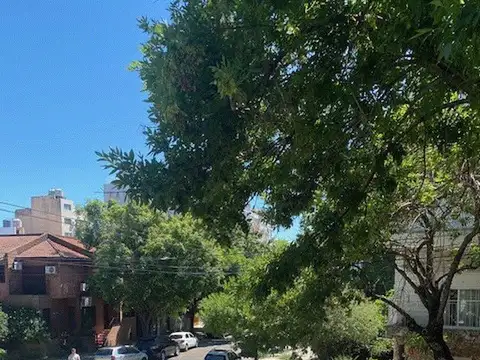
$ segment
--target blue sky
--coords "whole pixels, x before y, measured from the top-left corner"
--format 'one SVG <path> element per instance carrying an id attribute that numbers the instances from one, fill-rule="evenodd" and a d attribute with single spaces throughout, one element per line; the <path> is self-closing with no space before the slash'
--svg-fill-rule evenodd
<path id="1" fill-rule="evenodd" d="M 168 20 L 168 0 L 109 0 L 95 1 L 43 0 L 39 1 L 0 1 L 0 111 L 1 137 L 0 148 L 2 171 L 0 178 L 0 200 L 28 207 L 30 195 L 39 195 L 54 187 L 62 188 L 68 197 L 81 204 L 88 199 L 101 198 L 102 185 L 109 179 L 108 174 L 96 160 L 94 151 L 116 146 L 126 149 L 145 150 L 142 127 L 148 124 L 146 112 L 148 105 L 143 101 L 146 95 L 141 92 L 142 85 L 136 73 L 126 71 L 130 62 L 140 58 L 139 47 L 146 37 L 138 28 L 136 19 L 142 16 Z M 277 236 L 289 239 L 294 238 L 298 224 L 293 229 L 282 231 Z M 11 217 L 10 213 L 0 212 L 0 219 Z M 15 209 L 0 204 L 1 209 Z"/>

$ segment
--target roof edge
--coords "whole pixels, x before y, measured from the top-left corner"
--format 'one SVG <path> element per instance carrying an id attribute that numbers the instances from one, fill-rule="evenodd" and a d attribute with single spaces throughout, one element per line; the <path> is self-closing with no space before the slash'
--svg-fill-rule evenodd
<path id="1" fill-rule="evenodd" d="M 75 245 L 56 236 L 52 234 L 47 234 L 49 239 L 53 241 L 58 244 L 70 249 L 71 250 L 77 252 L 90 258 L 94 257 L 93 256 L 93 253 L 87 250 Z"/>

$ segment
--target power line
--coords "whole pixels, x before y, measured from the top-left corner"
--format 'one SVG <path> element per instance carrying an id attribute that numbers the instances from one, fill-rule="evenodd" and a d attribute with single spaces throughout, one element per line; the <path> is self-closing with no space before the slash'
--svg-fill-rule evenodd
<path id="1" fill-rule="evenodd" d="M 49 215 L 58 216 L 65 218 L 70 218 L 67 216 L 65 216 L 58 213 L 53 213 L 42 210 L 39 210 L 28 207 L 23 206 L 7 202 L 3 201 L 0 201 L 0 205 L 1 204 L 21 209 L 31 210 L 32 212 L 36 212 L 45 214 Z M 24 215 L 26 216 L 30 216 L 32 215 L 26 214 Z"/>
<path id="2" fill-rule="evenodd" d="M 26 214 L 22 216 L 28 217 L 35 218 L 43 220 L 57 223 L 67 225 L 76 225 L 74 224 L 66 224 L 65 222 L 54 219 L 38 216 L 31 214 Z M 6 212 L 9 213 L 16 214 L 15 211 L 7 209 L 1 208 L 0 207 L 0 211 Z M 80 219 L 76 218 L 78 219 L 73 219 L 75 223 L 78 222 L 88 222 L 85 220 Z M 55 215 L 58 216 L 60 215 Z"/>
<path id="3" fill-rule="evenodd" d="M 183 276 L 181 275 L 196 276 L 211 276 L 215 274 L 233 275 L 237 275 L 239 272 L 221 270 L 219 269 L 211 272 L 201 271 L 180 271 L 166 270 L 159 268 L 140 268 L 128 267 L 129 264 L 123 263 L 98 264 L 92 263 L 64 263 L 60 261 L 46 261 L 29 259 L 28 263 L 47 264 L 45 263 L 70 266 L 83 268 L 85 271 L 89 269 L 96 270 L 102 269 L 107 270 L 112 270 L 126 272 L 133 272 L 141 274 L 155 274 L 176 275 Z"/>

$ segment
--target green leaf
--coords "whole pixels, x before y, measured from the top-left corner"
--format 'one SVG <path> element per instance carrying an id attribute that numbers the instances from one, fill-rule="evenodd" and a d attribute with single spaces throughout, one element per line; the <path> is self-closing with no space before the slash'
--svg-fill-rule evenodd
<path id="1" fill-rule="evenodd" d="M 429 28 L 425 28 L 416 30 L 416 31 L 417 34 L 410 38 L 409 40 L 412 40 L 425 35 L 433 31 L 433 29 Z"/>

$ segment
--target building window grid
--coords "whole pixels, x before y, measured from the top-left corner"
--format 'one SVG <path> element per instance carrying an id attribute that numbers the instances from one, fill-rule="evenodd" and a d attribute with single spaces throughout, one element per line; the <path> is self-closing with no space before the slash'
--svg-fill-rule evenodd
<path id="1" fill-rule="evenodd" d="M 447 303 L 444 320 L 445 326 L 453 327 L 476 328 L 480 328 L 480 289 L 478 290 L 451 290 L 449 299 Z"/>

